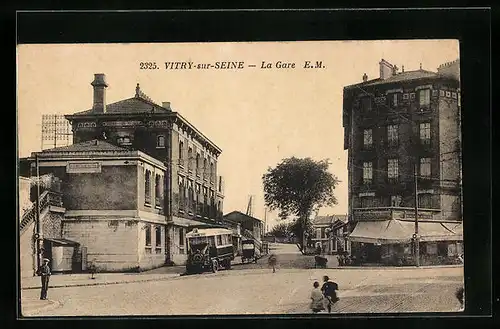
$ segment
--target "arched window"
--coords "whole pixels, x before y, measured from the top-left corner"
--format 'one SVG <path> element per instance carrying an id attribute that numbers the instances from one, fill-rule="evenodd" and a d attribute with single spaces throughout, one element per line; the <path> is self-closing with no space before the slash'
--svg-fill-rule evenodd
<path id="1" fill-rule="evenodd" d="M 158 135 L 157 138 L 157 148 L 161 148 L 165 147 L 165 136 L 161 135 Z"/>
<path id="2" fill-rule="evenodd" d="M 161 176 L 157 174 L 156 173 L 155 180 L 155 205 L 161 207 L 162 197 L 163 193 L 162 192 Z"/>

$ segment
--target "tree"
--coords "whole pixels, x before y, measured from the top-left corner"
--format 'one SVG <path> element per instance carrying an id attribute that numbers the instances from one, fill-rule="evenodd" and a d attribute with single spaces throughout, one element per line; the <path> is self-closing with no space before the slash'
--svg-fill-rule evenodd
<path id="1" fill-rule="evenodd" d="M 299 240 L 299 247 L 302 253 L 305 253 L 306 239 L 305 233 L 310 225 L 310 217 L 313 212 L 323 206 L 331 206 L 338 203 L 334 195 L 334 190 L 340 180 L 328 171 L 329 164 L 328 160 L 315 161 L 310 158 L 300 158 L 292 157 L 283 160 L 274 168 L 268 168 L 268 171 L 263 175 L 264 197 L 266 205 L 273 210 L 280 209 L 279 217 L 282 219 L 292 216 L 296 216 L 296 235 Z"/>
<path id="2" fill-rule="evenodd" d="M 271 236 L 278 237 L 289 237 L 289 236 L 291 232 L 290 228 L 290 224 L 282 222 L 273 227 L 271 231 L 269 232 Z"/>

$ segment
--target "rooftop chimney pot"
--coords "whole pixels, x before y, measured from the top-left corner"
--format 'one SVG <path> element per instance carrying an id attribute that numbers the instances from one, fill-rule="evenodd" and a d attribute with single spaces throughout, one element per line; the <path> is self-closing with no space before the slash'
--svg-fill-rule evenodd
<path id="1" fill-rule="evenodd" d="M 101 73 L 97 73 L 99 74 L 94 74 L 94 81 L 90 83 L 93 87 L 93 104 L 92 111 L 99 113 L 106 113 L 106 88 L 109 86 L 106 82 L 105 74 Z"/>
<path id="2" fill-rule="evenodd" d="M 391 77 L 394 73 L 394 68 L 392 64 L 387 61 L 383 59 L 379 62 L 380 75 L 380 79 L 384 80 Z"/>
<path id="3" fill-rule="evenodd" d="M 170 110 L 171 108 L 170 109 L 171 103 L 169 102 L 162 102 L 162 107 L 163 107 Z"/>

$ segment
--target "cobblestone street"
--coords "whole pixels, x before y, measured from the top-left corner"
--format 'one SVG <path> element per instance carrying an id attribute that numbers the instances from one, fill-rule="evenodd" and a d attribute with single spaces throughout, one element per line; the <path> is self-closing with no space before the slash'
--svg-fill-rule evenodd
<path id="1" fill-rule="evenodd" d="M 321 281 L 322 275 L 327 275 L 339 284 L 340 301 L 334 306 L 333 313 L 420 312 L 435 312 L 458 311 L 459 305 L 454 295 L 463 282 L 463 267 L 419 268 L 353 268 L 331 269 L 307 269 L 280 267 L 274 275 L 264 264 L 265 259 L 261 259 L 257 264 L 234 266 L 233 270 L 195 275 L 172 277 L 166 280 L 83 287 L 70 287 L 49 289 L 48 297 L 50 301 L 58 301 L 53 307 L 32 312 L 24 306 L 24 316 L 95 316 L 118 315 L 197 315 L 220 314 L 288 314 L 309 313 L 309 296 L 314 280 Z M 38 289 L 22 290 L 23 306 L 25 301 L 36 300 L 39 295 Z M 292 252 L 279 255 L 282 260 L 300 256 Z M 163 269 L 158 269 L 150 272 L 158 274 Z"/>

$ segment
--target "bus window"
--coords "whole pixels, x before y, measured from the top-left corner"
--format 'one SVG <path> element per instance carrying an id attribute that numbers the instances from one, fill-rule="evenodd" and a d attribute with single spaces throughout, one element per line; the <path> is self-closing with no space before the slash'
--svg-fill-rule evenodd
<path id="1" fill-rule="evenodd" d="M 209 238 L 208 236 L 208 242 L 209 246 L 214 247 L 215 245 L 215 241 L 214 236 L 210 236 Z"/>
<path id="2" fill-rule="evenodd" d="M 217 246 L 223 245 L 222 244 L 222 237 L 221 235 L 217 235 Z"/>

